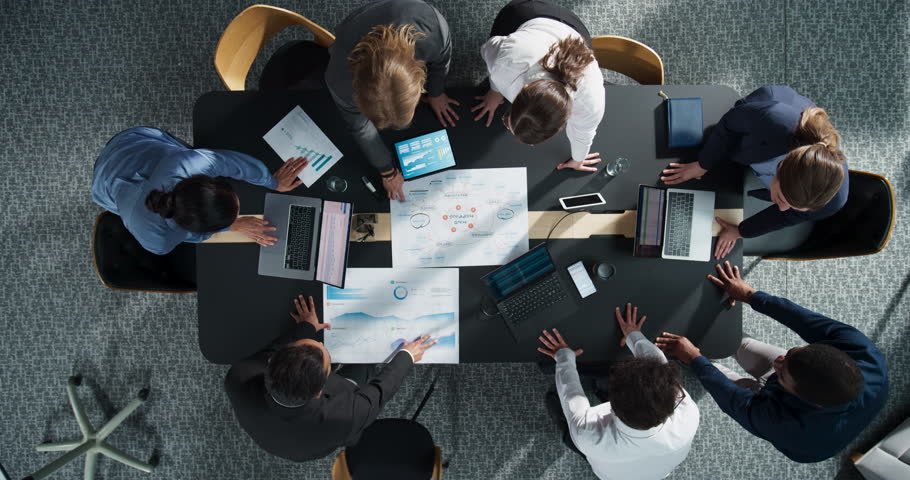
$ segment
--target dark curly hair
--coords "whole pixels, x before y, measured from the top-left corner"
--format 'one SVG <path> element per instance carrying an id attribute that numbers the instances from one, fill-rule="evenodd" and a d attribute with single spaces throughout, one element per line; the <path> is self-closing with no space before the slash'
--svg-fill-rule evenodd
<path id="1" fill-rule="evenodd" d="M 828 344 L 811 344 L 786 355 L 786 368 L 795 383 L 796 394 L 805 401 L 824 407 L 833 407 L 847 404 L 859 397 L 864 385 L 864 378 L 856 362 L 844 352 Z"/>
<path id="2" fill-rule="evenodd" d="M 286 406 L 300 406 L 316 396 L 325 385 L 327 378 L 322 351 L 318 347 L 311 345 L 289 345 L 272 354 L 264 377 L 266 389 L 275 400 Z"/>
<path id="3" fill-rule="evenodd" d="M 623 423 L 634 429 L 645 430 L 661 425 L 672 415 L 683 393 L 680 383 L 680 373 L 676 365 L 649 358 L 632 358 L 614 363 L 611 367 L 608 375 L 610 403 L 615 414 Z"/>

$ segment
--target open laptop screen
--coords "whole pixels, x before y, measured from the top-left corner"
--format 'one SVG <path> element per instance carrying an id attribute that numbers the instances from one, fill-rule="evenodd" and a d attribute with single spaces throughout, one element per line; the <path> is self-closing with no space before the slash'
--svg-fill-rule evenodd
<path id="1" fill-rule="evenodd" d="M 490 291 L 491 295 L 498 301 L 504 298 L 541 277 L 553 271 L 555 267 L 544 244 L 541 244 L 520 257 L 503 266 L 482 278 Z"/>
<path id="2" fill-rule="evenodd" d="M 339 288 L 344 288 L 344 284 L 349 243 L 351 221 L 353 206 L 349 203 L 329 201 L 324 201 L 323 206 L 316 276 L 316 280 Z"/>
<path id="3" fill-rule="evenodd" d="M 633 255 L 641 257 L 660 257 L 662 250 L 666 197 L 666 190 L 640 184 L 635 243 Z"/>

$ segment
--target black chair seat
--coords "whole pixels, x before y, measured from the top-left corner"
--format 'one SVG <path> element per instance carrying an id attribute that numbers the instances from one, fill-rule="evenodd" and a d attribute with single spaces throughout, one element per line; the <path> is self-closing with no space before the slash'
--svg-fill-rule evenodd
<path id="1" fill-rule="evenodd" d="M 92 242 L 93 255 L 96 270 L 103 284 L 115 289 L 170 292 L 175 293 L 195 292 L 196 288 L 196 277 L 195 244 L 182 243 L 167 255 L 159 256 L 145 250 L 132 234 L 127 230 L 119 216 L 109 212 L 103 212 L 96 221 Z"/>
<path id="2" fill-rule="evenodd" d="M 405 419 L 380 419 L 371 424 L 364 432 L 358 443 L 345 451 L 347 465 L 353 480 L 428 480 L 432 477 L 435 459 L 435 448 L 433 440 L 428 430 L 416 421 Z"/>
<path id="3" fill-rule="evenodd" d="M 309 41 L 302 40 L 289 42 L 280 47 L 267 63 L 260 77 L 259 90 L 285 90 L 289 89 L 310 90 L 320 90 L 326 88 L 324 78 L 329 59 L 328 49 Z"/>
<path id="4" fill-rule="evenodd" d="M 843 208 L 832 216 L 815 223 L 807 240 L 798 247 L 788 252 L 770 255 L 765 258 L 802 260 L 832 258 L 873 254 L 883 249 L 889 241 L 895 218 L 895 200 L 893 188 L 889 181 L 880 175 L 858 171 L 849 170 L 850 187 L 847 201 Z"/>

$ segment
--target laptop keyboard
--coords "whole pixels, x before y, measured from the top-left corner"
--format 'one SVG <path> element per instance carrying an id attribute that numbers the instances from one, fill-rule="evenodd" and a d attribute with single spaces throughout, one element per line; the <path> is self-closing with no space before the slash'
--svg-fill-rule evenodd
<path id="1" fill-rule="evenodd" d="M 533 314 L 550 306 L 568 297 L 568 295 L 557 275 L 555 270 L 536 283 L 523 288 L 520 292 L 500 302 L 498 306 L 503 318 L 514 326 L 518 326 Z"/>
<path id="2" fill-rule="evenodd" d="M 315 217 L 315 208 L 306 206 L 291 205 L 288 221 L 288 234 L 285 255 L 285 268 L 300 270 L 309 270 Z"/>
<path id="3" fill-rule="evenodd" d="M 684 257 L 689 255 L 694 203 L 695 195 L 690 193 L 669 192 L 667 207 L 665 237 L 663 254 L 667 255 Z"/>

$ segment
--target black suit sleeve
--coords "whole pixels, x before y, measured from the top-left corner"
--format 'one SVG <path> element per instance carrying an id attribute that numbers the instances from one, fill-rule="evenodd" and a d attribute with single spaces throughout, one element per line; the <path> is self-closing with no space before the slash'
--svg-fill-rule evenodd
<path id="1" fill-rule="evenodd" d="M 433 31 L 432 36 L 438 35 L 442 45 L 433 45 L 433 50 L 428 52 L 428 58 L 426 58 L 427 78 L 425 86 L 427 96 L 434 97 L 441 95 L 444 91 L 446 77 L 449 69 L 452 51 L 452 46 L 449 27 L 445 19 L 436 9 L 431 7 L 436 17 L 438 25 L 438 33 Z"/>
<path id="2" fill-rule="evenodd" d="M 243 390 L 245 385 L 252 379 L 263 374 L 268 364 L 269 353 L 264 351 L 236 363 L 232 365 L 225 379 L 225 391 L 229 394 Z"/>
<path id="3" fill-rule="evenodd" d="M 379 374 L 374 377 L 364 386 L 358 388 L 355 394 L 353 411 L 354 417 L 351 434 L 352 439 L 358 438 L 364 429 L 370 425 L 377 417 L 381 409 L 399 389 L 404 379 L 413 366 L 412 356 L 401 350 L 382 370 Z"/>
<path id="4" fill-rule="evenodd" d="M 305 322 L 297 323 L 286 329 L 284 333 L 277 338 L 273 343 L 272 348 L 277 349 L 289 344 L 304 339 L 311 339 L 316 340 L 316 331 L 312 324 Z"/>

